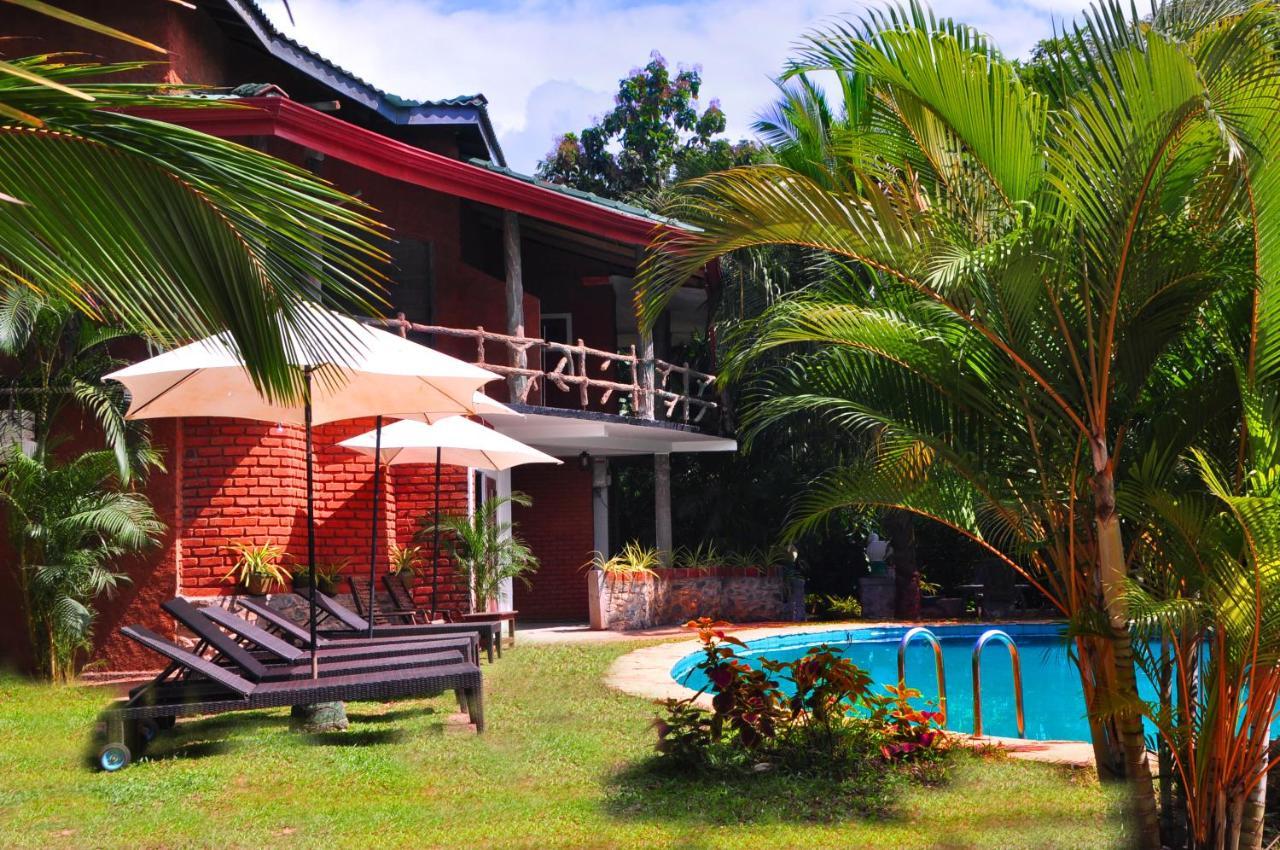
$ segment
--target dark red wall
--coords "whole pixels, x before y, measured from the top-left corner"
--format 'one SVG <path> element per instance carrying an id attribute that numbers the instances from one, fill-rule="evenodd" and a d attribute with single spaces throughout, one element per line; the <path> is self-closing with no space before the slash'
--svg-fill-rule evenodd
<path id="1" fill-rule="evenodd" d="M 513 520 L 517 525 L 516 534 L 529 545 L 541 563 L 528 588 L 518 581 L 514 587 L 514 606 L 520 613 L 520 619 L 585 621 L 588 616 L 587 580 L 584 565 L 590 560 L 593 546 L 591 471 L 582 470 L 573 462 L 558 467 L 534 465 L 512 469 L 512 489 L 528 494 L 534 502 L 530 508 L 513 507 Z"/>

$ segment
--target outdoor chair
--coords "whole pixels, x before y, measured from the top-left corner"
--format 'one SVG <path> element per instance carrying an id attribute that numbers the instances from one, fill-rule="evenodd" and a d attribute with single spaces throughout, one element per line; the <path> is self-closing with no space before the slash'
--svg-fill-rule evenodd
<path id="1" fill-rule="evenodd" d="M 370 585 L 366 581 L 362 587 L 355 577 L 348 576 L 347 581 L 356 613 L 367 620 L 372 620 L 377 625 L 393 624 L 410 625 L 424 622 L 412 606 L 404 607 L 392 596 L 392 605 L 388 608 L 380 608 L 375 592 L 371 611 L 365 609 L 369 602 Z"/>
<path id="2" fill-rule="evenodd" d="M 289 639 L 282 638 L 268 630 L 218 606 L 207 606 L 199 609 L 204 617 L 215 622 L 247 644 L 281 661 L 300 663 L 310 657 L 308 632 L 285 618 L 278 616 L 279 624 L 271 622 L 263 614 L 259 614 L 260 621 L 265 622 L 287 635 Z M 477 635 L 446 635 L 419 639 L 332 640 L 318 636 L 318 650 L 322 658 L 353 660 L 382 657 L 404 653 L 419 644 L 429 642 L 432 646 L 459 650 L 467 661 L 479 662 L 479 641 Z M 274 617 L 278 614 L 267 607 L 266 611 Z M 301 647 L 290 640 L 303 642 Z"/>
<path id="3" fill-rule="evenodd" d="M 983 617 L 1000 619 L 1008 617 L 1016 611 L 1022 608 L 1021 593 L 1017 575 L 1006 563 L 990 559 L 978 562 L 975 566 L 975 583 L 982 587 L 979 603 L 980 610 Z"/>
<path id="4" fill-rule="evenodd" d="M 239 668 L 239 673 L 254 682 L 308 678 L 313 674 L 308 653 L 300 660 L 283 661 L 270 657 L 260 658 L 224 631 L 187 600 L 177 598 L 163 604 L 162 608 L 197 636 L 198 642 L 193 652 L 201 655 L 206 649 L 212 652 L 215 663 Z M 462 662 L 465 656 L 456 648 L 446 648 L 430 641 L 418 644 L 401 644 L 404 650 L 385 652 L 376 658 L 332 658 L 322 651 L 317 654 L 319 676 L 330 676 L 409 667 L 423 667 Z"/>
<path id="5" fill-rule="evenodd" d="M 97 763 L 104 770 L 114 772 L 127 766 L 158 733 L 160 719 L 331 702 L 385 701 L 398 698 L 435 696 L 453 689 L 480 733 L 484 730 L 482 678 L 478 667 L 466 662 L 429 667 L 419 667 L 310 679 L 291 679 L 256 683 L 167 640 L 139 625 L 122 628 L 121 633 L 167 658 L 170 663 L 163 677 L 127 698 L 113 702 L 99 718 L 105 727 L 107 743 L 98 752 Z"/>
<path id="6" fill-rule="evenodd" d="M 429 611 L 418 606 L 414 602 L 411 588 L 401 574 L 386 573 L 382 577 L 383 584 L 398 609 L 415 611 L 419 618 L 418 622 L 426 623 L 430 622 L 441 623 L 454 622 L 448 611 Z"/>
<path id="7" fill-rule="evenodd" d="M 494 651 L 501 658 L 501 622 L 483 620 L 476 622 L 457 623 L 373 626 L 373 637 L 399 637 L 457 633 L 475 633 L 479 635 L 482 648 L 487 650 L 492 662 Z M 329 619 L 342 625 L 335 628 L 325 627 L 323 632 L 330 637 L 358 637 L 369 633 L 369 622 L 324 593 L 307 588 L 297 592 L 306 599 L 308 594 L 314 595 L 317 609 Z"/>
<path id="8" fill-rule="evenodd" d="M 452 637 L 467 639 L 473 643 L 477 659 L 480 649 L 487 649 L 489 662 L 494 661 L 494 652 L 491 645 L 486 646 L 480 633 L 474 630 L 465 632 L 445 632 L 423 635 L 376 635 L 372 638 L 367 637 L 367 630 L 357 635 L 349 631 L 337 636 L 326 630 L 317 632 L 317 647 L 321 649 L 357 648 L 366 649 L 406 643 L 412 643 L 427 639 Z M 255 615 L 259 621 L 305 651 L 310 645 L 310 629 L 294 622 L 277 610 L 250 598 L 241 597 L 236 600 L 239 607 Z"/>

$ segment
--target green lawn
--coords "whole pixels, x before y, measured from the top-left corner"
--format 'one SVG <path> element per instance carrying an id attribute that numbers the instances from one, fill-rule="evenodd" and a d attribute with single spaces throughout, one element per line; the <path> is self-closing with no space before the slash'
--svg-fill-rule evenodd
<path id="1" fill-rule="evenodd" d="M 92 772 L 84 764 L 87 734 L 106 696 L 100 689 L 41 687 L 10 678 L 0 680 L 0 845 L 7 847 L 252 847 L 735 848 L 1109 848 L 1122 846 L 1115 799 L 1081 773 L 1015 761 L 958 755 L 948 781 L 940 787 L 906 787 L 890 817 L 863 818 L 829 785 L 766 776 L 731 784 L 663 777 L 641 767 L 651 751 L 653 706 L 643 700 L 611 692 L 601 684 L 601 675 L 614 658 L 640 644 L 519 646 L 485 671 L 489 730 L 484 736 L 442 732 L 442 716 L 456 705 L 451 699 L 349 706 L 352 727 L 349 733 L 308 738 L 288 732 L 286 710 L 185 721 L 154 743 L 145 760 L 114 776 Z"/>

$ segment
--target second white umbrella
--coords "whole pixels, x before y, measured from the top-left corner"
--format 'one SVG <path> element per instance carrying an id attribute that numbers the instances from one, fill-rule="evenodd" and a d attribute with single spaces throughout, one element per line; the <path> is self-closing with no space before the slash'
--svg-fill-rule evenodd
<path id="1" fill-rule="evenodd" d="M 376 430 L 342 441 L 339 445 L 369 456 L 376 456 L 378 462 L 390 465 L 418 463 L 435 463 L 434 527 L 432 557 L 432 614 L 436 609 L 439 537 L 440 483 L 440 465 L 445 464 L 497 471 L 528 463 L 562 463 L 562 461 L 480 424 L 460 416 L 454 416 L 429 424 L 419 421 L 401 420 L 382 427 L 380 436 Z"/>

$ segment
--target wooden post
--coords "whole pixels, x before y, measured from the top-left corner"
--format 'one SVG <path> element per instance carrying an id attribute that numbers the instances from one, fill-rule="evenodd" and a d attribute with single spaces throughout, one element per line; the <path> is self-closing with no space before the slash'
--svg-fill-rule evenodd
<path id="1" fill-rule="evenodd" d="M 504 209 L 502 221 L 507 311 L 507 334 L 519 337 L 525 337 L 523 305 L 523 285 L 520 229 L 518 213 Z M 522 375 L 510 375 L 508 380 L 511 400 L 524 397 L 526 377 Z M 526 349 L 515 345 L 511 351 L 511 366 L 523 369 L 528 366 Z"/>
<path id="2" fill-rule="evenodd" d="M 580 338 L 577 341 L 577 365 L 578 375 L 585 380 L 579 381 L 580 407 L 585 410 L 589 408 L 589 389 L 587 381 L 587 359 L 584 340 Z"/>
<path id="3" fill-rule="evenodd" d="M 645 329 L 637 310 L 636 319 L 640 341 L 639 382 L 641 389 L 641 397 L 638 401 L 637 412 L 640 417 L 651 420 L 655 419 L 655 376 L 654 369 L 655 349 L 652 329 Z M 645 248 L 638 245 L 635 249 L 635 264 L 637 268 L 643 263 Z"/>
<path id="4" fill-rule="evenodd" d="M 672 562 L 671 474 L 670 465 L 670 455 L 664 453 L 654 455 L 655 534 L 656 544 L 663 566 L 669 567 Z"/>
<path id="5" fill-rule="evenodd" d="M 641 398 L 639 408 L 639 413 L 642 418 L 651 420 L 655 419 L 655 380 L 654 347 L 652 334 L 642 330 L 640 335 L 641 345 L 639 368 L 641 392 Z"/>

